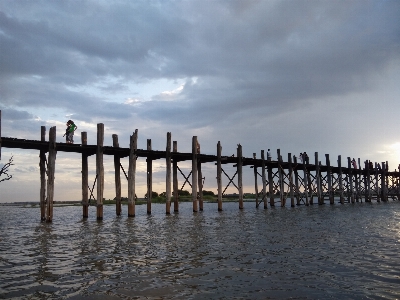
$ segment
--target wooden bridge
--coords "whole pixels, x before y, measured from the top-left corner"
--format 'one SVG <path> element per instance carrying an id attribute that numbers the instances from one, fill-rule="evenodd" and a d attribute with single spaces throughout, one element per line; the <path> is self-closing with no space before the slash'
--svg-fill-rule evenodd
<path id="1" fill-rule="evenodd" d="M 230 183 L 237 188 L 239 209 L 243 209 L 243 166 L 253 168 L 255 186 L 256 208 L 263 204 L 264 209 L 277 205 L 284 206 L 289 199 L 292 207 L 296 205 L 311 205 L 315 203 L 322 204 L 327 202 L 334 205 L 336 197 L 341 204 L 347 203 L 396 200 L 400 200 L 400 172 L 389 170 L 387 162 L 382 162 L 382 167 L 374 166 L 367 160 L 362 163 L 358 158 L 357 169 L 352 166 L 351 159 L 347 156 L 347 166 L 342 166 L 342 160 L 339 154 L 336 166 L 331 165 L 329 154 L 325 154 L 325 166 L 319 161 L 318 152 L 315 152 L 315 162 L 311 165 L 308 158 L 300 162 L 289 153 L 285 163 L 278 148 L 277 153 L 278 160 L 265 159 L 264 150 L 261 150 L 261 158 L 256 158 L 255 152 L 252 158 L 242 157 L 242 146 L 238 144 L 236 156 L 221 156 L 221 143 L 217 142 L 217 155 L 200 154 L 196 135 L 192 139 L 192 153 L 181 153 L 177 151 L 177 141 L 171 142 L 171 133 L 167 132 L 166 151 L 152 150 L 151 139 L 147 139 L 147 146 L 146 150 L 137 148 L 138 130 L 134 131 L 130 137 L 130 148 L 119 148 L 118 135 L 112 134 L 113 146 L 104 146 L 104 123 L 97 124 L 97 145 L 87 145 L 87 132 L 81 132 L 81 144 L 56 143 L 56 127 L 50 127 L 48 141 L 46 141 L 46 128 L 41 126 L 41 140 L 29 140 L 6 137 L 1 137 L 1 110 L 0 112 L 0 160 L 2 147 L 11 148 L 32 149 L 40 151 L 40 176 L 41 180 L 40 197 L 41 217 L 43 221 L 51 222 L 53 218 L 55 159 L 58 151 L 80 153 L 82 158 L 82 197 L 83 217 L 88 218 L 89 192 L 93 195 L 94 185 L 91 190 L 88 184 L 88 157 L 96 154 L 96 191 L 97 219 L 102 221 L 103 215 L 104 169 L 103 162 L 103 155 L 114 155 L 116 198 L 116 214 L 121 215 L 121 169 L 128 181 L 128 217 L 135 217 L 135 189 L 136 160 L 140 157 L 146 158 L 147 166 L 147 213 L 151 215 L 152 191 L 152 161 L 159 159 L 166 159 L 166 214 L 170 214 L 171 203 L 174 202 L 174 213 L 179 211 L 178 169 L 192 189 L 193 212 L 203 211 L 202 173 L 201 169 L 202 163 L 215 162 L 217 175 L 216 179 L 218 211 L 222 211 L 223 202 L 222 197 Z M 177 164 L 183 161 L 192 161 L 192 169 L 189 175 L 185 176 Z M 232 164 L 237 170 L 231 178 L 221 167 L 225 164 Z M 120 162 L 120 158 L 129 157 L 129 165 L 127 175 Z M 222 174 L 229 179 L 228 185 L 222 190 Z M 261 179 L 261 189 L 257 182 Z M 237 184 L 234 180 L 237 175 Z"/>

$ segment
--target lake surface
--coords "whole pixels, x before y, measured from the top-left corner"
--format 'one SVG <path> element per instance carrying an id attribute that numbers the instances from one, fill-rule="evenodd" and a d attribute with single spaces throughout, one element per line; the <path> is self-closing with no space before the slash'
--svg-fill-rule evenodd
<path id="1" fill-rule="evenodd" d="M 136 206 L 136 218 L 127 218 L 127 206 L 123 207 L 123 216 L 115 217 L 115 206 L 104 206 L 104 221 L 96 221 L 95 207 L 90 207 L 89 219 L 82 220 L 82 207 L 55 207 L 53 223 L 41 223 L 39 208 L 0 205 L 0 299 L 289 299 L 400 299 L 400 201 L 384 203 L 367 203 L 303 206 L 292 208 L 256 209 L 254 203 L 245 202 L 245 208 L 239 211 L 237 203 L 224 203 L 224 212 L 217 212 L 217 204 L 204 203 L 204 212 L 192 213 L 192 203 L 181 203 L 179 214 L 165 215 L 165 204 L 153 204 L 152 216 L 146 215 L 146 205 Z"/>

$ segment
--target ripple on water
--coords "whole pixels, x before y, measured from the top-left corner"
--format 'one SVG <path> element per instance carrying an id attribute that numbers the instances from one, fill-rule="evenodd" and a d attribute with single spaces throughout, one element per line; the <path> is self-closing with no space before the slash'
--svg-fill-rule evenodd
<path id="1" fill-rule="evenodd" d="M 147 216 L 144 206 L 138 206 L 136 218 L 127 218 L 125 210 L 123 216 L 115 218 L 115 207 L 104 207 L 104 219 L 101 223 L 94 220 L 95 208 L 90 206 L 89 220 L 82 220 L 80 207 L 55 207 L 54 212 L 54 221 L 50 224 L 38 222 L 39 208 L 0 207 L 0 229 L 2 233 L 0 240 L 0 298 L 59 299 L 120 299 L 164 298 L 185 299 L 238 299 L 293 298 L 297 299 L 340 298 L 348 299 L 361 298 L 395 298 L 400 296 L 398 285 L 400 281 L 400 261 L 397 247 L 400 240 L 400 207 L 398 201 L 380 204 L 331 205 L 289 208 L 255 209 L 253 203 L 245 203 L 245 210 L 238 210 L 237 203 L 224 204 L 224 212 L 216 212 L 216 204 L 205 204 L 204 212 L 193 214 L 191 203 L 182 203 L 180 213 L 165 216 L 165 205 L 153 205 L 153 215 Z"/>

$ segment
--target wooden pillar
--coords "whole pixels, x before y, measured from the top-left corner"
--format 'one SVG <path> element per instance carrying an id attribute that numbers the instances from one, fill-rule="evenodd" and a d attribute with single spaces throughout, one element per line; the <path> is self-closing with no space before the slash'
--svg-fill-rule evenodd
<path id="1" fill-rule="evenodd" d="M 267 170 L 268 174 L 269 188 L 270 206 L 272 207 L 276 206 L 274 204 L 274 188 L 273 181 L 272 168 L 272 164 L 270 160 L 269 162 L 267 157 L 268 164 L 267 162 Z"/>
<path id="2" fill-rule="evenodd" d="M 348 157 L 348 175 L 350 195 L 350 199 L 351 203 L 355 203 L 355 200 L 353 186 L 353 172 L 352 168 L 351 159 L 352 158 Z"/>
<path id="3" fill-rule="evenodd" d="M 338 167 L 339 171 L 338 178 L 339 184 L 340 202 L 342 204 L 344 204 L 343 189 L 342 171 L 341 162 L 341 155 L 339 155 L 338 158 L 337 163 L 338 161 Z"/>
<path id="4" fill-rule="evenodd" d="M 104 124 L 100 123 L 98 124 L 97 125 L 97 140 L 96 163 L 97 185 L 97 220 L 102 220 L 103 218 L 103 204 L 104 182 L 104 173 L 103 156 L 104 134 Z"/>
<path id="5" fill-rule="evenodd" d="M 360 158 L 358 158 L 358 167 L 356 171 L 355 172 L 354 180 L 355 182 L 355 201 L 358 202 L 359 202 L 360 195 L 359 180 L 359 174 L 361 171 Z"/>
<path id="6" fill-rule="evenodd" d="M 138 134 L 138 130 L 136 129 L 134 133 L 130 136 L 130 151 L 129 158 L 128 181 L 128 217 L 134 217 L 135 215 L 135 183 L 136 163 L 137 157 L 136 153 L 137 147 Z"/>
<path id="7" fill-rule="evenodd" d="M 178 175 L 177 171 L 178 171 L 177 161 L 176 156 L 173 160 L 173 188 L 174 208 L 174 212 L 178 212 L 179 210 L 179 199 L 178 180 Z M 173 153 L 177 153 L 177 141 L 173 141 Z"/>
<path id="8" fill-rule="evenodd" d="M 50 128 L 49 135 L 49 149 L 47 169 L 47 174 L 48 178 L 47 183 L 47 205 L 46 218 L 46 222 L 52 222 L 53 216 L 53 212 L 54 190 L 55 169 L 56 151 L 57 153 L 56 146 L 56 126 Z"/>
<path id="9" fill-rule="evenodd" d="M 309 206 L 308 188 L 308 186 L 307 181 L 308 183 L 307 176 L 308 178 L 307 173 L 306 159 L 307 158 L 303 157 L 303 169 L 304 175 L 303 179 L 304 185 L 304 190 L 306 202 L 305 205 L 308 206 Z"/>
<path id="10" fill-rule="evenodd" d="M 325 154 L 326 159 L 327 173 L 327 177 L 328 195 L 330 204 L 334 204 L 334 193 L 332 189 L 332 181 L 331 170 L 329 154 Z"/>
<path id="11" fill-rule="evenodd" d="M 382 201 L 386 201 L 388 200 L 387 195 L 387 186 L 386 181 L 387 183 L 386 176 L 387 172 L 386 163 L 384 162 L 382 162 L 382 166 L 381 183 L 381 189 Z M 378 183 L 377 184 L 378 186 Z"/>
<path id="12" fill-rule="evenodd" d="M 285 206 L 284 187 L 283 179 L 282 164 L 282 158 L 280 154 L 280 149 L 277 149 L 278 163 L 278 171 L 279 179 L 280 197 L 281 207 L 283 207 Z"/>
<path id="13" fill-rule="evenodd" d="M 297 166 L 298 166 L 297 162 L 297 158 L 294 154 L 293 156 L 293 162 L 295 166 L 294 168 L 295 184 L 295 189 L 296 205 L 300 205 L 300 197 L 299 182 L 299 178 Z"/>
<path id="14" fill-rule="evenodd" d="M 256 161 L 253 166 L 254 177 L 255 187 L 255 195 L 256 207 L 257 209 L 259 205 L 258 198 L 258 182 L 257 177 L 258 177 Z M 253 153 L 253 159 L 256 160 L 256 153 Z"/>
<path id="15" fill-rule="evenodd" d="M 201 161 L 199 157 L 198 158 L 198 166 L 197 171 L 198 169 L 198 190 L 199 206 L 199 210 L 202 211 L 203 211 L 203 187 L 202 174 L 202 170 Z M 200 154 L 200 151 L 197 153 Z"/>
<path id="16" fill-rule="evenodd" d="M 40 202 L 41 216 L 41 220 L 44 221 L 46 220 L 46 151 L 42 149 L 41 151 L 40 149 L 40 161 L 39 165 L 40 169 L 40 180 L 41 184 L 40 191 Z M 46 127 L 45 126 L 41 126 L 41 141 L 44 142 L 45 140 L 46 131 Z"/>
<path id="17" fill-rule="evenodd" d="M 316 172 L 315 170 L 316 182 L 317 194 L 318 204 L 320 205 L 324 204 L 324 201 L 322 195 L 321 179 L 321 175 L 320 164 L 318 156 L 318 152 L 315 152 L 315 162 Z"/>
<path id="18" fill-rule="evenodd" d="M 167 132 L 167 136 L 166 155 L 166 214 L 170 214 L 171 200 L 171 132 Z"/>
<path id="19" fill-rule="evenodd" d="M 307 172 L 307 180 L 309 196 L 310 199 L 309 204 L 313 205 L 313 194 L 311 178 L 309 167 L 309 158 L 308 156 L 306 160 Z"/>
<path id="20" fill-rule="evenodd" d="M 375 191 L 377 198 L 377 202 L 380 202 L 381 198 L 379 179 L 378 168 L 376 161 L 375 164 L 374 175 L 375 179 Z M 382 171 L 380 172 L 381 174 L 382 176 Z"/>
<path id="21" fill-rule="evenodd" d="M 221 157 L 222 148 L 220 142 L 221 141 L 218 141 L 217 146 L 217 181 L 218 199 L 218 211 L 222 211 L 222 179 L 221 174 L 222 176 Z"/>
<path id="22" fill-rule="evenodd" d="M 121 209 L 122 211 L 121 202 L 121 190 L 120 165 L 120 157 L 118 154 L 114 154 L 114 160 L 115 180 L 115 184 L 116 198 L 115 196 L 116 202 L 116 215 L 119 216 L 121 215 Z M 114 134 L 112 135 L 113 143 L 113 147 L 115 148 L 119 148 L 118 134 Z"/>
<path id="23" fill-rule="evenodd" d="M 293 180 L 293 171 L 292 158 L 291 153 L 288 153 L 288 162 L 289 182 L 289 186 L 290 184 L 289 190 L 291 201 L 291 207 L 295 207 L 294 194 L 293 185 L 294 187 Z"/>
<path id="24" fill-rule="evenodd" d="M 239 209 L 243 209 L 243 196 L 242 175 L 243 158 L 242 155 L 242 148 L 241 144 L 238 144 L 237 151 L 237 165 L 238 183 L 239 201 Z"/>
<path id="25" fill-rule="evenodd" d="M 369 164 L 367 159 L 365 162 L 365 173 L 364 177 L 365 191 L 365 202 L 371 202 L 371 198 L 370 187 L 371 182 L 370 173 L 372 170 L 369 169 Z"/>
<path id="26" fill-rule="evenodd" d="M 89 197 L 88 188 L 88 156 L 84 149 L 83 148 L 82 155 L 82 202 L 83 218 L 88 218 Z M 87 145 L 87 132 L 81 132 L 81 144 L 83 147 Z"/>
<path id="27" fill-rule="evenodd" d="M 262 166 L 262 173 L 263 191 L 263 197 L 264 209 L 267 209 L 267 201 L 266 184 L 266 174 L 265 157 L 264 150 L 261 150 Z"/>
<path id="28" fill-rule="evenodd" d="M 197 187 L 198 182 L 198 178 L 197 165 L 198 167 L 197 160 L 197 136 L 193 136 L 192 141 L 192 194 L 193 212 L 197 212 L 198 210 Z"/>
<path id="29" fill-rule="evenodd" d="M 148 154 L 146 162 L 147 164 L 147 214 L 151 215 L 152 197 L 152 162 L 153 162 L 151 154 Z M 147 139 L 147 150 L 151 152 L 152 150 L 152 148 L 151 139 Z"/>
<path id="30" fill-rule="evenodd" d="M 1 131 L 1 118 L 2 112 L 0 109 L 0 161 L 1 159 L 1 146 L 2 142 L 1 139 L 2 141 L 1 136 L 2 138 Z"/>

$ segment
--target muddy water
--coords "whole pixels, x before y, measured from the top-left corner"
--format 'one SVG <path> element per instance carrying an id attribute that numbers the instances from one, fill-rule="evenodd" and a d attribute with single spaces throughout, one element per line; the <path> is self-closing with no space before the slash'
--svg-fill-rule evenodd
<path id="1" fill-rule="evenodd" d="M 104 219 L 101 223 L 95 220 L 95 208 L 91 206 L 89 220 L 81 220 L 81 207 L 55 207 L 53 224 L 39 222 L 39 208 L 0 206 L 0 299 L 267 299 L 340 299 L 394 299 L 400 297 L 400 202 L 387 203 L 331 205 L 289 208 L 255 209 L 254 203 L 245 203 L 245 210 L 239 210 L 237 203 L 224 204 L 224 212 L 217 212 L 216 204 L 205 204 L 204 212 L 193 214 L 191 203 L 181 203 L 179 214 L 165 215 L 165 205 L 153 205 L 153 214 L 147 217 L 145 205 L 136 207 L 136 218 L 127 218 L 126 206 L 122 217 L 115 217 L 115 207 L 110 206 L 104 207 Z"/>

